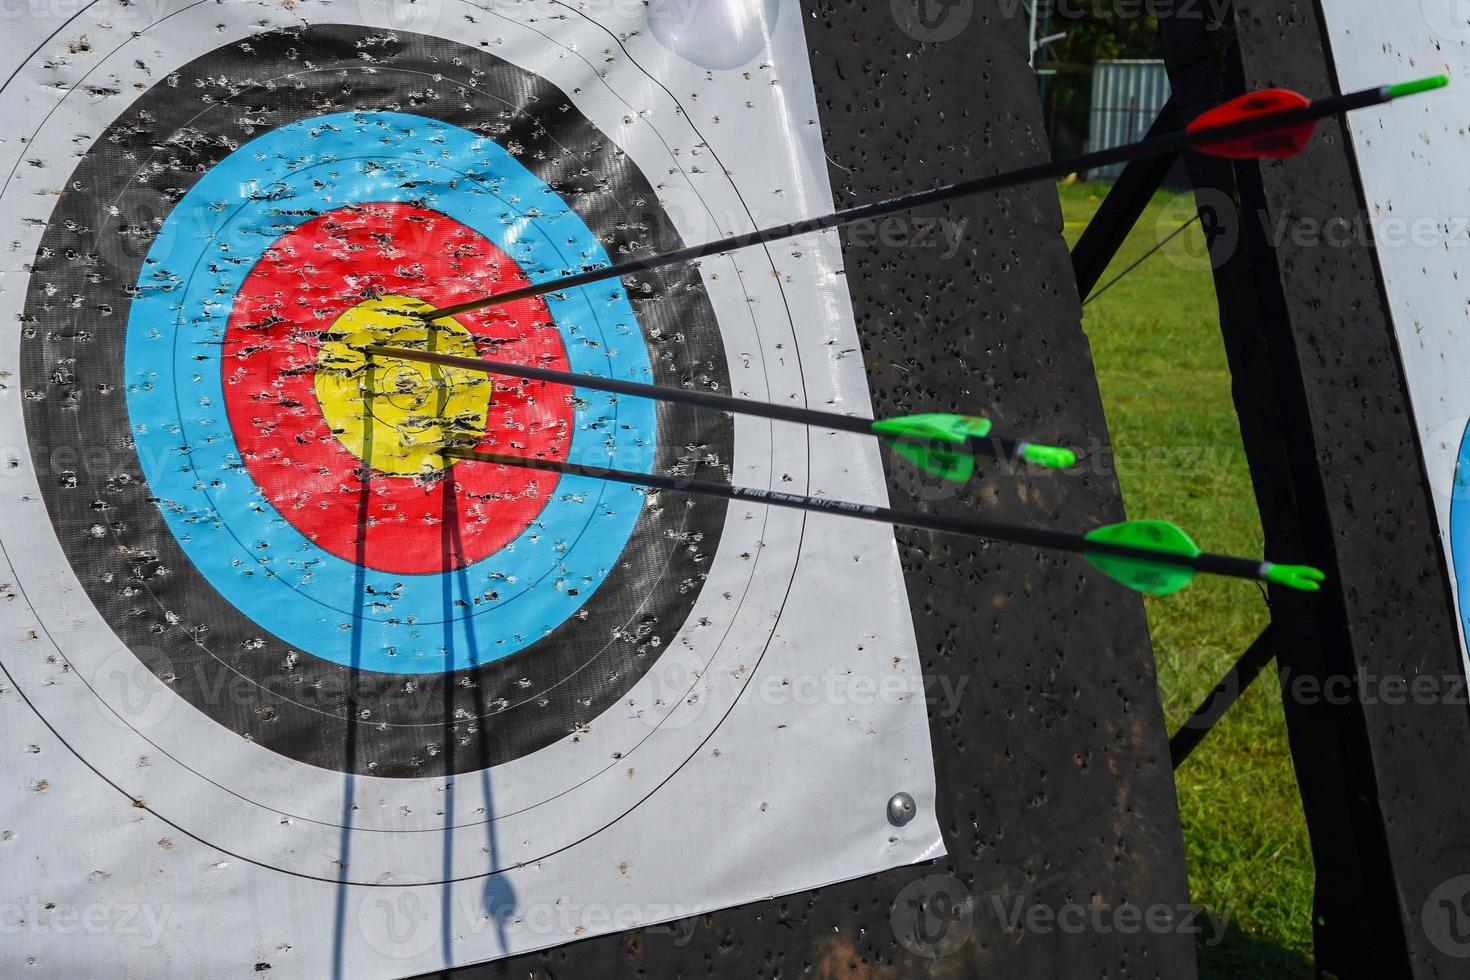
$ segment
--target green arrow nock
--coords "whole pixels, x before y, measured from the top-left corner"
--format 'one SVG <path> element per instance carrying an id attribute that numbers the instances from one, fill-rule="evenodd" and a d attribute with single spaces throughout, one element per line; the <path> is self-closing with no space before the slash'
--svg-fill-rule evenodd
<path id="1" fill-rule="evenodd" d="M 1292 565 L 1278 565 L 1267 563 L 1263 567 L 1264 578 L 1268 582 L 1301 591 L 1315 592 L 1321 589 L 1321 584 L 1327 577 L 1323 571 L 1310 566 Z"/>
<path id="2" fill-rule="evenodd" d="M 1039 466 L 1056 469 L 1067 469 L 1077 464 L 1077 457 L 1075 452 L 1069 449 L 1059 447 L 1027 443 L 1023 445 L 1021 456 L 1028 461 Z"/>
<path id="3" fill-rule="evenodd" d="M 1392 85 L 1387 87 L 1387 91 L 1389 99 L 1397 99 L 1445 87 L 1451 83 L 1448 76 L 1441 74 L 1417 80 Z"/>
<path id="4" fill-rule="evenodd" d="M 1327 575 L 1315 567 L 1296 565 L 1277 565 L 1267 562 L 1257 564 L 1244 559 L 1204 554 L 1185 532 L 1170 523 L 1159 521 L 1135 521 L 1097 529 L 1085 537 L 1087 542 L 1112 545 L 1182 557 L 1187 561 L 1152 561 L 1145 557 L 1122 555 L 1084 549 L 1086 559 L 1106 575 L 1137 591 L 1158 596 L 1168 595 L 1187 587 L 1201 571 L 1263 581 L 1300 591 L 1318 592 Z"/>
<path id="5" fill-rule="evenodd" d="M 951 482 L 964 483 L 970 479 L 974 470 L 973 442 L 989 436 L 992 425 L 988 419 L 947 413 L 931 413 L 877 421 L 872 426 L 874 432 L 891 440 L 896 452 L 923 471 Z M 1021 442 L 1018 446 L 1019 456 L 1032 464 L 1057 469 L 1065 469 L 1077 464 L 1076 453 L 1066 448 Z"/>

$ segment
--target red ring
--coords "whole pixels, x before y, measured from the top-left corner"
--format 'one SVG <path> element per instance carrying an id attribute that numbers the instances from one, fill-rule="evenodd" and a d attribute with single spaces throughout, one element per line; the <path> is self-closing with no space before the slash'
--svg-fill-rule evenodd
<path id="1" fill-rule="evenodd" d="M 515 539 L 538 517 L 556 487 L 548 475 L 486 466 L 459 465 L 437 480 L 373 473 L 364 503 L 361 464 L 330 431 L 313 390 L 320 335 L 346 310 L 374 293 L 410 296 L 439 307 L 529 284 L 516 262 L 481 234 L 438 212 L 404 204 L 374 203 L 337 209 L 298 226 L 270 246 L 246 278 L 236 298 L 224 341 L 224 391 L 230 425 L 248 472 L 281 515 L 316 545 L 345 560 L 395 574 L 433 574 L 479 562 Z M 483 449 L 566 458 L 572 434 L 573 406 L 564 387 L 496 376 Z M 506 362 L 568 370 L 564 344 L 543 299 L 534 298 L 457 317 L 473 336 L 482 355 Z M 455 479 L 458 491 L 449 504 L 457 509 L 446 527 L 445 479 Z"/>

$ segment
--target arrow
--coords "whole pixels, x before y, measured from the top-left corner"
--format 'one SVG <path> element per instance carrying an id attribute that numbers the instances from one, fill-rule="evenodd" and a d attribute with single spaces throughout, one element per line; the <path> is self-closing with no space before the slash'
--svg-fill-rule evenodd
<path id="1" fill-rule="evenodd" d="M 1063 469 L 1076 465 L 1076 455 L 1069 449 L 990 436 L 992 424 L 988 419 L 950 414 L 925 414 L 885 420 L 876 420 L 792 406 L 785 406 L 704 391 L 682 389 L 571 372 L 417 350 L 374 343 L 361 348 L 367 354 L 455 368 L 482 374 L 495 374 L 554 383 L 830 429 L 877 436 L 892 443 L 896 452 L 920 469 L 951 482 L 965 483 L 972 477 L 976 450 L 1004 459 L 1021 458 L 1040 466 Z"/>
<path id="2" fill-rule="evenodd" d="M 1291 566 L 1202 552 L 1182 530 L 1167 522 L 1137 521 L 1100 528 L 1086 535 L 899 510 L 832 499 L 787 494 L 774 491 L 510 455 L 446 448 L 441 454 L 448 458 L 617 482 L 631 485 L 784 507 L 910 527 L 1078 553 L 1106 575 L 1138 592 L 1165 596 L 1186 587 L 1200 573 L 1264 581 L 1300 591 L 1319 591 L 1326 574 L 1309 566 Z"/>
<path id="3" fill-rule="evenodd" d="M 424 319 L 439 319 L 613 279 L 617 279 L 752 246 L 769 243 L 1007 187 L 1063 177 L 1067 174 L 1193 148 L 1202 153 L 1234 159 L 1277 158 L 1295 155 L 1305 148 L 1321 119 L 1447 86 L 1449 79 L 1442 75 L 1406 83 L 1383 86 L 1313 101 L 1288 90 L 1268 90 L 1238 97 L 1201 115 L 1185 130 L 1102 150 L 960 182 L 930 190 L 644 258 L 596 268 L 423 313 Z"/>

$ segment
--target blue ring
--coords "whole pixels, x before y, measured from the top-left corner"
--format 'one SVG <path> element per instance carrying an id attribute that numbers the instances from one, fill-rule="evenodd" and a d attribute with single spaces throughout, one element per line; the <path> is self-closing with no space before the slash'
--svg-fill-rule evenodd
<path id="1" fill-rule="evenodd" d="M 268 245 L 318 214 L 357 203 L 423 201 L 499 245 L 535 281 L 610 260 L 596 236 L 556 193 L 498 144 L 458 127 L 407 113 L 338 113 L 282 126 L 239 148 L 207 174 L 173 207 L 147 257 L 128 320 L 125 365 L 129 416 L 140 463 L 169 528 L 190 560 L 226 601 L 291 646 L 329 661 L 373 671 L 415 674 L 462 670 L 503 658 L 541 639 L 578 611 L 612 570 L 635 528 L 644 500 L 639 492 L 584 478 L 564 478 L 538 519 L 504 549 L 455 575 L 468 596 L 498 593 L 456 619 L 450 653 L 445 653 L 443 574 L 403 575 L 364 569 L 316 546 L 276 510 L 245 469 L 225 411 L 221 350 L 234 296 Z M 545 297 L 574 371 L 647 382 L 652 371 L 637 318 L 620 284 L 611 282 Z M 651 402 L 579 392 L 569 460 L 648 471 L 654 465 L 656 414 Z"/>
<path id="2" fill-rule="evenodd" d="M 1459 450 L 1452 489 L 1450 520 L 1450 548 L 1457 586 L 1459 611 L 1465 635 L 1470 636 L 1470 427 L 1466 428 Z"/>

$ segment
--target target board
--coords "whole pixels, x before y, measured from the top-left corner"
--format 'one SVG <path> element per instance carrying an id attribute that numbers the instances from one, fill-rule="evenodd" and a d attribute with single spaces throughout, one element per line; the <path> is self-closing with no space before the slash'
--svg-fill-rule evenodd
<path id="1" fill-rule="evenodd" d="M 408 976 L 820 885 L 941 854 L 920 665 L 891 532 L 834 519 L 443 458 L 447 438 L 492 451 L 885 502 L 878 449 L 854 437 L 402 361 L 364 362 L 363 344 L 421 342 L 445 352 L 860 413 L 871 410 L 835 240 L 819 237 L 466 314 L 430 329 L 417 312 L 831 208 L 798 8 L 729 2 L 702 29 L 658 4 L 593 14 L 558 3 L 296 3 L 101 3 L 29 20 L 6 41 L 4 179 L 6 337 L 0 378 L 5 480 L 0 518 L 0 723 L 8 788 L 0 829 L 13 856 L 0 910 L 18 933 L 0 959 L 50 976 L 147 975 Z M 920 816 L 900 829 L 886 819 L 895 792 L 914 796 Z M 109 929 L 64 928 L 68 909 Z"/>
<path id="2" fill-rule="evenodd" d="M 1339 80 L 1345 91 L 1364 79 L 1410 77 L 1416 68 L 1450 74 L 1452 85 L 1412 104 L 1354 114 L 1348 121 L 1367 210 L 1359 215 L 1344 215 L 1336 225 L 1307 230 L 1327 244 L 1372 244 L 1381 269 L 1448 566 L 1456 591 L 1462 642 L 1470 632 L 1470 445 L 1470 396 L 1458 375 L 1470 356 L 1470 290 L 1465 272 L 1470 255 L 1470 199 L 1457 163 L 1470 151 L 1470 140 L 1461 123 L 1470 99 L 1464 83 L 1470 72 L 1470 22 L 1454 0 L 1424 0 L 1416 16 L 1397 19 L 1370 5 L 1335 2 L 1322 4 Z"/>

